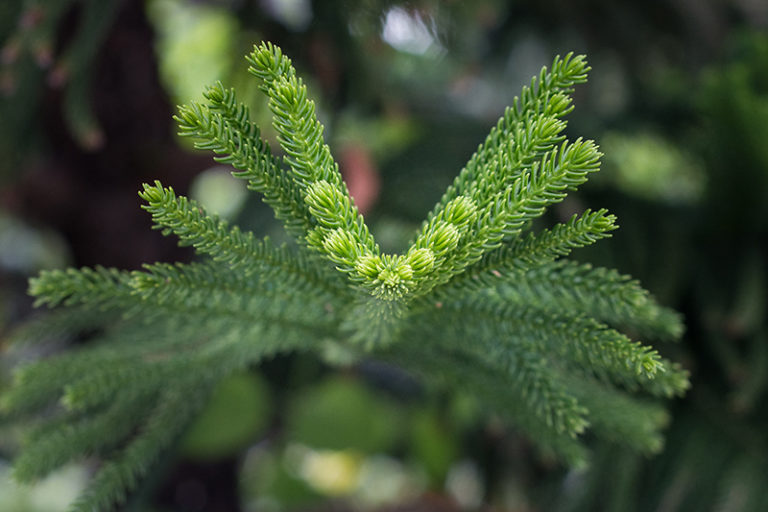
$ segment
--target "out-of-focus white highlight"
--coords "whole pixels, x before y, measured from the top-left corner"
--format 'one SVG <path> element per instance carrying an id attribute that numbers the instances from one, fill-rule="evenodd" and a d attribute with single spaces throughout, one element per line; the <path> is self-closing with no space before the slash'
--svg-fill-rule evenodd
<path id="1" fill-rule="evenodd" d="M 381 36 L 384 41 L 397 50 L 418 55 L 435 52 L 442 53 L 442 47 L 434 35 L 434 21 L 423 17 L 417 13 L 410 12 L 400 7 L 393 7 L 386 12 L 382 29 Z"/>

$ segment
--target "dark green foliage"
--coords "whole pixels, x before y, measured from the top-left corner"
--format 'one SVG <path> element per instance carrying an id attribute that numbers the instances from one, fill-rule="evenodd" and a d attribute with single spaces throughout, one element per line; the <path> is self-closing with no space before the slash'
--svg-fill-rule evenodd
<path id="1" fill-rule="evenodd" d="M 675 348 L 696 372 L 692 392 L 676 408 L 663 453 L 649 461 L 609 443 L 597 450 L 590 470 L 580 476 L 559 505 L 543 508 L 564 512 L 604 510 L 631 512 L 663 509 L 684 512 L 735 510 L 747 512 L 768 510 L 765 476 L 768 472 L 768 417 L 765 413 L 768 385 L 768 283 L 766 279 L 768 211 L 764 199 L 768 193 L 768 146 L 755 142 L 768 138 L 768 38 L 763 32 L 739 33 L 724 52 L 722 63 L 708 65 L 698 78 L 666 85 L 671 89 L 653 92 L 663 109 L 688 108 L 691 116 L 672 128 L 678 146 L 687 148 L 701 158 L 706 175 L 705 192 L 698 202 L 675 208 L 660 206 L 650 211 L 648 201 L 639 202 L 629 197 L 619 197 L 615 208 L 621 207 L 623 243 L 615 243 L 609 248 L 613 260 L 634 260 L 629 268 L 686 310 L 691 342 Z M 607 479 L 621 483 L 607 488 Z"/>
<path id="2" fill-rule="evenodd" d="M 681 395 L 688 386 L 686 371 L 621 332 L 664 339 L 678 339 L 683 329 L 678 315 L 658 305 L 636 282 L 614 271 L 557 258 L 610 235 L 615 219 L 604 210 L 586 212 L 548 230 L 522 235 L 549 205 L 557 203 L 599 169 L 600 154 L 593 141 L 567 141 L 563 135 L 572 86 L 586 80 L 587 64 L 583 57 L 558 58 L 523 90 L 431 213 L 404 254 L 383 254 L 356 208 L 326 144 L 305 86 L 277 47 L 263 43 L 247 58 L 267 97 L 284 155 L 282 162 L 273 155 L 233 93 L 216 84 L 206 92 L 206 103 L 182 107 L 177 118 L 182 132 L 239 170 L 233 173 L 261 193 L 299 244 L 295 249 L 274 246 L 239 230 L 156 182 L 139 192 L 158 229 L 195 248 L 203 260 L 189 264 L 154 264 L 133 272 L 101 268 L 44 272 L 29 285 L 38 303 L 63 308 L 70 327 L 99 328 L 89 346 L 19 368 L 14 386 L 3 395 L 3 412 L 21 421 L 41 421 L 16 463 L 16 476 L 23 481 L 37 478 L 73 458 L 94 454 L 107 460 L 72 511 L 104 510 L 121 501 L 196 415 L 214 385 L 226 376 L 282 351 L 322 351 L 329 344 L 342 347 L 355 357 L 380 357 L 445 386 L 460 386 L 527 433 L 544 449 L 577 466 L 588 456 L 579 436 L 588 430 L 646 453 L 659 450 L 666 415 L 650 398 Z M 42 320 L 19 336 L 29 338 L 67 327 L 63 322 Z"/>
<path id="3" fill-rule="evenodd" d="M 91 86 L 94 63 L 120 8 L 120 2 L 99 2 L 68 0 L 51 1 L 47 0 L 24 1 L 8 0 L 0 9 L 0 55 L 0 117 L 4 121 L 0 128 L 0 148 L 4 157 L 0 165 L 0 179 L 6 179 L 16 173 L 24 149 L 30 148 L 38 137 L 33 124 L 42 107 L 43 84 L 47 81 L 52 86 L 61 89 L 63 119 L 71 135 L 81 147 L 92 150 L 104 144 L 104 135 L 92 107 L 93 96 Z M 60 25 L 65 18 L 72 29 L 71 37 L 61 38 Z M 81 16 L 74 21 L 66 16 L 75 8 Z M 58 47 L 62 39 L 67 39 L 64 47 Z"/>

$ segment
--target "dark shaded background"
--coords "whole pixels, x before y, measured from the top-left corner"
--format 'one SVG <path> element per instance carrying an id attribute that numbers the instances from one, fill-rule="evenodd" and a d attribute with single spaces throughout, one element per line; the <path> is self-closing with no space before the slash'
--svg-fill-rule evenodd
<path id="1" fill-rule="evenodd" d="M 595 444 L 595 460 L 589 472 L 572 472 L 536 455 L 522 438 L 478 414 L 455 415 L 452 399 L 425 395 L 409 400 L 414 384 L 375 365 L 351 371 L 356 385 L 381 389 L 406 417 L 403 438 L 385 448 L 392 457 L 426 467 L 427 483 L 417 495 L 379 510 L 460 510 L 462 500 L 445 483 L 456 461 L 471 461 L 481 486 L 482 510 L 768 511 L 764 487 L 768 483 L 766 389 L 768 374 L 768 327 L 765 316 L 768 207 L 768 4 L 759 0 L 614 2 L 609 0 L 547 1 L 300 1 L 292 18 L 279 0 L 176 1 L 177 12 L 210 7 L 234 22 L 221 80 L 239 87 L 247 82 L 242 56 L 258 40 L 273 40 L 290 56 L 316 96 L 330 145 L 377 236 L 396 249 L 446 187 L 524 82 L 560 52 L 586 53 L 594 69 L 588 85 L 579 86 L 568 132 L 596 139 L 606 154 L 603 174 L 551 214 L 566 218 L 572 210 L 605 206 L 618 216 L 621 228 L 613 238 L 578 255 L 632 274 L 665 303 L 685 313 L 688 332 L 681 345 L 658 348 L 692 370 L 693 388 L 686 398 L 673 403 L 666 451 L 648 460 L 614 446 Z M 150 1 L 11 1 L 0 8 L 0 329 L 28 316 L 31 306 L 24 293 L 26 278 L 48 265 L 101 265 L 133 269 L 146 262 L 187 260 L 192 254 L 152 231 L 136 195 L 141 183 L 157 179 L 185 194 L 199 173 L 213 165 L 210 156 L 179 143 L 172 119 L 177 92 L 161 71 L 163 24 L 148 16 Z M 248 477 L 241 452 L 202 460 L 171 459 L 136 500 L 132 510 L 211 511 L 260 510 L 246 504 Z M 292 421 L 291 407 L 327 376 L 327 369 L 312 361 L 285 359 L 260 369 L 274 402 L 267 431 L 256 444 L 279 459 Z M 421 21 L 432 39 L 421 52 L 387 42 L 384 30 L 393 11 Z M 332 495 L 271 487 L 267 491 L 283 499 L 287 510 L 347 510 L 362 506 Z M 260 233 L 276 232 L 270 213 L 254 199 L 242 208 L 238 222 Z M 446 437 L 435 449 L 418 440 L 419 420 L 436 425 L 424 438 Z M 257 95 L 245 93 L 259 119 L 267 119 Z M 0 456 L 12 454 L 13 442 L 0 444 Z"/>

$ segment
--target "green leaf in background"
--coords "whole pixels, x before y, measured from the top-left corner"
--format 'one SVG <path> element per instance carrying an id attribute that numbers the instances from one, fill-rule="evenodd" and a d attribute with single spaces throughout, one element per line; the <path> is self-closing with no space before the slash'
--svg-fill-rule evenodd
<path id="1" fill-rule="evenodd" d="M 181 447 L 182 454 L 196 459 L 209 459 L 229 456 L 239 452 L 256 439 L 264 431 L 270 416 L 271 405 L 269 401 L 269 393 L 263 380 L 254 373 L 234 375 L 222 381 L 214 391 L 206 407 L 190 428 L 182 440 Z"/>
<path id="2" fill-rule="evenodd" d="M 427 472 L 429 480 L 433 487 L 441 487 L 451 465 L 458 456 L 458 441 L 451 427 L 447 421 L 443 421 L 434 411 L 424 410 L 414 414 L 411 425 L 411 449 L 414 456 Z"/>
<path id="3" fill-rule="evenodd" d="M 628 134 L 609 132 L 602 138 L 602 146 L 606 154 L 606 165 L 611 167 L 611 172 L 605 174 L 619 189 L 626 193 L 640 198 L 678 204 L 695 203 L 703 195 L 706 184 L 706 178 L 703 166 L 695 158 L 657 134 L 644 132 Z"/>
<path id="4" fill-rule="evenodd" d="M 160 69 L 161 79 L 175 102 L 182 103 L 202 99 L 201 92 L 207 85 L 223 78 L 228 71 L 231 64 L 235 41 L 238 30 L 238 23 L 232 12 L 222 7 L 185 2 L 180 0 L 150 0 L 147 4 L 147 13 L 158 34 L 156 48 Z"/>
<path id="5" fill-rule="evenodd" d="M 303 444 L 317 449 L 340 450 L 357 450 L 364 453 L 371 453 L 388 450 L 400 435 L 401 425 L 399 411 L 384 398 L 371 392 L 362 384 L 347 378 L 334 377 L 320 383 L 296 398 L 289 410 L 287 421 L 288 437 L 294 442 Z"/>

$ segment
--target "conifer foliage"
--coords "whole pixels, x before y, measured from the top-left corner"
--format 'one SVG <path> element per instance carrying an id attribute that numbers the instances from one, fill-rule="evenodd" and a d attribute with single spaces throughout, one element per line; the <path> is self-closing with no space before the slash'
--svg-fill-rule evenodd
<path id="1" fill-rule="evenodd" d="M 278 247 L 222 220 L 159 182 L 145 185 L 139 194 L 157 229 L 196 249 L 201 259 L 191 264 L 152 264 L 133 272 L 98 267 L 43 272 L 29 283 L 38 304 L 57 308 L 14 334 L 18 343 L 52 339 L 64 332 L 91 332 L 91 342 L 20 367 L 1 402 L 5 419 L 28 424 L 25 446 L 15 461 L 16 478 L 31 482 L 72 459 L 96 455 L 105 461 L 71 511 L 107 510 L 122 501 L 190 422 L 221 378 L 281 352 L 322 350 L 331 343 L 361 357 L 376 358 L 398 365 L 429 382 L 461 387 L 568 464 L 580 465 L 588 457 L 580 435 L 588 431 L 650 453 L 660 449 L 665 412 L 653 399 L 683 394 L 688 385 L 687 372 L 621 331 L 662 340 L 679 339 L 683 327 L 677 314 L 658 305 L 638 283 L 616 272 L 565 259 L 571 251 L 611 235 L 616 219 L 605 210 L 587 211 L 549 229 L 531 232 L 532 222 L 598 170 L 601 155 L 593 141 L 564 138 L 565 116 L 572 110 L 572 86 L 585 81 L 589 69 L 583 56 L 558 57 L 524 88 L 439 201 L 402 254 L 383 254 L 353 202 L 327 145 L 306 87 L 280 49 L 266 42 L 246 57 L 272 112 L 282 156 L 275 156 L 233 91 L 217 84 L 205 91 L 205 102 L 181 107 L 176 118 L 182 133 L 235 168 L 234 174 L 260 193 L 297 242 L 296 247 Z"/>

